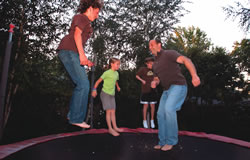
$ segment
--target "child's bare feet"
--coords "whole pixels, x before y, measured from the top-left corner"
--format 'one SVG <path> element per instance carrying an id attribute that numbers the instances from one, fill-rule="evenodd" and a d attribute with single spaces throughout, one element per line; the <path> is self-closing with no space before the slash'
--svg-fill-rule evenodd
<path id="1" fill-rule="evenodd" d="M 111 135 L 115 136 L 119 136 L 120 134 L 113 129 L 109 129 L 108 131 Z"/>
<path id="2" fill-rule="evenodd" d="M 83 123 L 71 123 L 74 125 L 78 126 L 82 128 L 90 128 L 90 124 L 89 126 L 86 122 L 81 122 Z"/>
<path id="3" fill-rule="evenodd" d="M 123 132 L 124 130 L 120 128 L 114 128 L 115 131 L 119 132 Z"/>
<path id="4" fill-rule="evenodd" d="M 173 147 L 173 145 L 166 145 L 168 144 L 164 145 L 161 149 L 163 151 L 167 151 L 172 149 Z"/>
<path id="5" fill-rule="evenodd" d="M 159 145 L 157 145 L 153 147 L 155 148 L 153 149 L 161 149 L 163 147 Z"/>

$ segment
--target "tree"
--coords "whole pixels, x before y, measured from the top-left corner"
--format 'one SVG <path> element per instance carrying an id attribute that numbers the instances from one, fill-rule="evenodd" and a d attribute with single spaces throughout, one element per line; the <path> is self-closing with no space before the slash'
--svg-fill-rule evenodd
<path id="1" fill-rule="evenodd" d="M 238 76 L 239 71 L 235 66 L 232 60 L 231 56 L 226 53 L 225 49 L 219 47 L 215 47 L 209 54 L 204 57 L 203 62 L 202 67 L 203 65 L 203 70 L 201 70 L 203 76 L 204 84 L 202 94 L 204 99 L 209 102 L 211 103 L 212 100 L 218 100 L 226 103 L 227 104 L 233 104 L 231 103 L 240 99 L 234 99 L 235 92 L 235 88 L 239 85 L 239 82 L 235 81 Z"/>
<path id="2" fill-rule="evenodd" d="M 211 104 L 214 99 L 222 101 L 229 101 L 231 96 L 232 99 L 236 87 L 240 86 L 240 81 L 237 82 L 236 79 L 239 78 L 239 69 L 235 68 L 235 64 L 232 60 L 231 56 L 227 54 L 224 48 L 218 47 L 212 48 L 212 43 L 207 37 L 206 33 L 202 31 L 198 28 L 193 27 L 185 28 L 178 27 L 175 31 L 170 37 L 165 45 L 167 48 L 174 49 L 191 59 L 195 65 L 198 73 L 200 77 L 202 83 L 200 87 L 196 88 L 189 88 L 189 98 L 194 97 L 198 97 L 207 104 Z M 189 86 L 192 86 L 191 82 L 191 78 L 187 70 L 183 68 L 183 73 L 187 79 Z"/>
<path id="3" fill-rule="evenodd" d="M 250 60 L 250 39 L 244 39 L 240 42 L 236 42 L 234 46 L 234 49 L 231 54 L 233 57 L 237 66 L 241 72 L 245 72 L 244 71 L 248 72 L 249 75 L 250 71 L 250 62 L 249 64 Z"/>
<path id="4" fill-rule="evenodd" d="M 102 12 L 98 19 L 95 31 L 99 38 L 101 38 L 106 50 L 102 55 L 106 58 L 106 62 L 109 57 L 115 56 L 120 58 L 122 62 L 122 68 L 126 69 L 126 68 L 138 66 L 142 65 L 145 57 L 150 56 L 148 46 L 148 41 L 156 36 L 167 37 L 172 28 L 172 26 L 178 22 L 180 17 L 184 15 L 181 12 L 185 10 L 181 6 L 183 2 L 182 0 L 165 0 L 161 1 L 155 0 L 136 0 L 132 1 L 128 0 L 113 0 L 111 1 L 105 1 L 104 7 Z"/>
<path id="5" fill-rule="evenodd" d="M 244 97 L 248 98 L 249 96 L 250 87 L 249 84 L 250 83 L 248 78 L 250 74 L 250 39 L 243 39 L 240 43 L 238 42 L 235 43 L 234 49 L 231 54 L 232 58 L 236 68 L 238 68 L 240 72 L 239 71 L 239 76 L 242 82 L 240 86 L 237 87 L 241 89 L 242 89 L 242 97 Z M 246 80 L 243 80 L 243 73 L 246 73 Z"/>
<path id="6" fill-rule="evenodd" d="M 226 13 L 228 18 L 231 17 L 234 19 L 236 19 L 238 17 L 240 18 L 239 23 L 241 27 L 242 27 L 245 32 L 248 32 L 249 31 L 250 23 L 250 13 L 249 15 L 250 10 L 249 6 L 246 5 L 249 5 L 249 2 L 245 2 L 247 3 L 243 5 L 243 4 L 238 1 L 239 2 L 235 2 L 235 6 L 233 6 L 223 7 L 223 9 Z"/>
<path id="7" fill-rule="evenodd" d="M 71 0 L 66 0 L 62 1 L 58 0 L 32 0 L 34 1 L 26 0 L 0 0 L 0 13 L 1 17 L 0 22 L 0 29 L 5 29 L 11 23 L 15 24 L 16 28 L 14 31 L 14 38 L 13 36 L 14 43 L 12 51 L 11 63 L 9 72 L 8 91 L 6 98 L 5 113 L 5 124 L 7 122 L 13 101 L 17 92 L 28 89 L 32 90 L 33 87 L 37 87 L 42 88 L 41 82 L 47 83 L 49 75 L 54 73 L 47 71 L 51 71 L 53 64 L 49 64 L 52 57 L 55 53 L 55 45 L 56 43 L 66 31 L 69 23 L 69 19 L 70 11 L 73 11 L 77 5 L 75 1 Z M 43 80 L 40 80 L 42 76 Z"/>
<path id="8" fill-rule="evenodd" d="M 184 28 L 186 27 L 177 27 L 174 32 L 174 34 L 171 34 L 170 38 L 166 45 L 167 45 L 167 47 L 175 49 L 179 51 L 179 52 L 189 56 L 189 57 L 193 58 L 192 54 L 193 53 L 189 51 L 194 49 L 199 53 L 207 53 L 212 45 L 211 41 L 207 37 L 206 33 L 199 28 L 197 27 L 196 29 L 193 25 L 192 27 Z"/>

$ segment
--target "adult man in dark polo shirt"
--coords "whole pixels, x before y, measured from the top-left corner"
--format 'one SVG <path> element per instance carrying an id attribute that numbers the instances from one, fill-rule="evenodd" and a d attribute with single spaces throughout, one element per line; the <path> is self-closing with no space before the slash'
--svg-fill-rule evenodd
<path id="1" fill-rule="evenodd" d="M 184 64 L 190 73 L 192 77 L 192 83 L 195 87 L 200 84 L 200 80 L 196 72 L 195 66 L 190 59 L 173 50 L 162 50 L 161 46 L 161 42 L 158 40 L 151 40 L 149 43 L 149 49 L 151 50 L 152 54 L 156 56 L 156 58 L 153 67 L 153 71 L 157 77 L 155 77 L 151 84 L 151 87 L 154 88 L 160 83 L 164 90 L 161 97 L 157 114 L 159 132 L 158 133 L 159 140 L 159 144 L 153 147 L 156 149 L 160 149 L 164 151 L 171 150 L 173 146 L 177 144 L 178 140 L 178 126 L 177 122 L 176 111 L 180 110 L 183 103 L 186 97 L 187 93 L 187 85 L 185 77 L 182 75 L 181 70 L 179 64 Z"/>

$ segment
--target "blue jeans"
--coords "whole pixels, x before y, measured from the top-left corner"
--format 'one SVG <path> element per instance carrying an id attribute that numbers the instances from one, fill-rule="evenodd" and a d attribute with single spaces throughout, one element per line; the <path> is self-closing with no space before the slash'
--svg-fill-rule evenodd
<path id="1" fill-rule="evenodd" d="M 157 114 L 158 125 L 158 129 L 159 145 L 162 146 L 167 145 L 165 144 L 172 145 L 176 145 L 178 142 L 178 132 L 177 115 L 176 111 L 180 110 L 183 103 L 186 97 L 187 93 L 187 86 L 185 85 L 171 85 L 169 89 L 164 91 L 163 92 L 161 97 Z"/>
<path id="2" fill-rule="evenodd" d="M 81 66 L 80 63 L 79 54 L 72 51 L 64 50 L 60 50 L 59 53 L 59 57 L 69 75 L 73 82 L 75 86 L 71 99 L 70 103 L 70 107 L 68 115 L 69 122 L 72 123 L 82 123 L 85 119 L 86 114 L 87 110 L 88 98 L 89 90 L 90 86 L 87 74 L 86 73 L 84 66 Z"/>

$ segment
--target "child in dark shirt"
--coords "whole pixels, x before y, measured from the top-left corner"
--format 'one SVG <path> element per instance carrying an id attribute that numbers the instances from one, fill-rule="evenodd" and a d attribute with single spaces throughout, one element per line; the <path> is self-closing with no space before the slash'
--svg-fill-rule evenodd
<path id="1" fill-rule="evenodd" d="M 151 108 L 151 119 L 150 124 L 151 128 L 155 128 L 154 119 L 155 109 L 155 105 L 157 102 L 157 98 L 155 90 L 151 88 L 151 83 L 154 78 L 154 74 L 152 70 L 152 66 L 154 61 L 154 58 L 153 57 L 149 57 L 145 59 L 145 63 L 147 67 L 141 67 L 136 74 L 136 78 L 140 81 L 141 81 L 141 94 L 140 103 L 143 104 L 143 127 L 145 128 L 149 128 L 148 123 L 147 125 L 146 117 L 148 106 L 149 104 Z"/>

